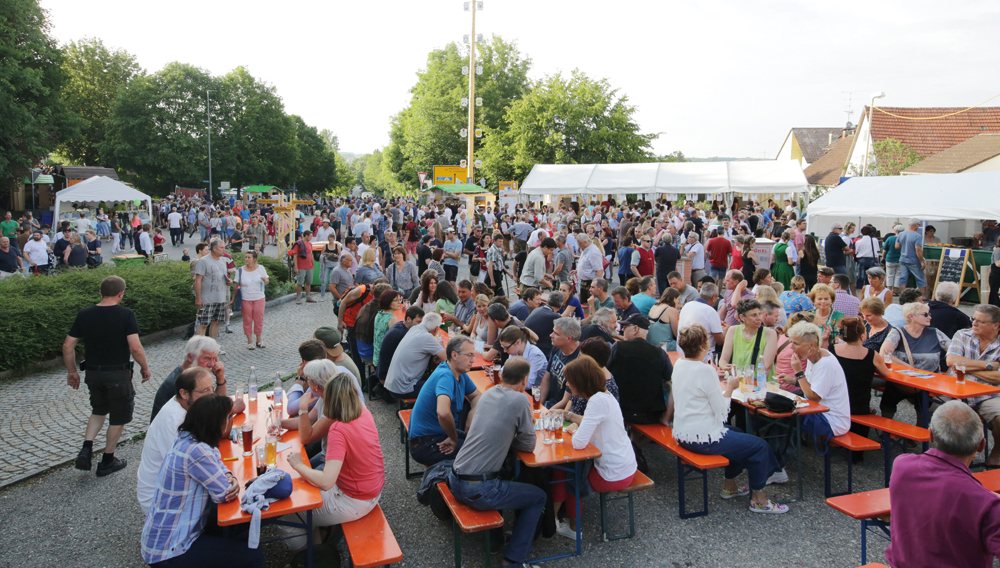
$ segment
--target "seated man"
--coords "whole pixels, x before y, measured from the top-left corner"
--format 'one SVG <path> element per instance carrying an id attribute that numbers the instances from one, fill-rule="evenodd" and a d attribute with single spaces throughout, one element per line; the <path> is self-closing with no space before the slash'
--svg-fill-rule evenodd
<path id="1" fill-rule="evenodd" d="M 849 292 L 850 288 L 850 282 L 847 274 L 835 274 L 832 280 L 832 286 L 836 293 L 836 299 L 833 303 L 833 309 L 844 314 L 845 317 L 857 317 L 860 313 L 860 300 Z"/>
<path id="2" fill-rule="evenodd" d="M 542 303 L 541 293 L 539 289 L 534 287 L 527 287 L 521 294 L 521 298 L 510 305 L 509 313 L 521 321 L 525 321 L 529 314 Z"/>
<path id="3" fill-rule="evenodd" d="M 530 404 L 524 395 L 530 364 L 522 357 L 512 357 L 503 368 L 501 385 L 488 390 L 482 397 L 464 443 L 455 458 L 448 484 L 457 501 L 479 510 L 515 510 L 516 515 L 512 533 L 504 552 L 505 565 L 522 566 L 527 561 L 538 521 L 545 507 L 546 492 L 535 485 L 504 480 L 499 475 L 506 457 L 511 450 L 533 452 L 536 440 Z M 502 542 L 502 529 L 494 529 L 493 542 Z"/>
<path id="4" fill-rule="evenodd" d="M 339 366 L 348 370 L 360 384 L 361 374 L 358 368 L 350 357 L 345 353 L 343 345 L 343 335 L 339 330 L 331 326 L 325 326 L 317 329 L 314 333 L 314 339 L 322 341 L 325 347 L 326 354 L 326 358 Z"/>
<path id="5" fill-rule="evenodd" d="M 502 330 L 509 326 L 516 326 L 521 328 L 525 328 L 524 324 L 520 320 L 509 313 L 506 307 L 494 299 L 487 309 L 487 316 L 489 319 L 489 331 L 492 333 L 495 329 L 496 339 L 492 345 L 483 355 L 484 361 L 495 361 L 498 356 L 501 360 L 501 364 L 504 364 L 508 358 L 507 354 L 503 351 L 499 341 L 499 335 Z M 529 340 L 533 343 L 537 342 L 539 338 L 532 330 L 526 329 L 529 335 Z"/>
<path id="6" fill-rule="evenodd" d="M 592 315 L 599 309 L 604 308 L 614 308 L 614 303 L 613 299 L 608 292 L 609 287 L 608 281 L 602 278 L 594 278 L 591 283 L 588 296 L 585 301 L 587 305 L 587 314 Z M 583 300 L 583 295 L 581 291 L 581 300 Z"/>
<path id="7" fill-rule="evenodd" d="M 979 416 L 961 401 L 953 400 L 942 405 L 932 416 L 929 427 L 933 448 L 921 455 L 903 454 L 895 460 L 889 488 L 892 507 L 892 540 L 885 553 L 886 560 L 893 566 L 912 568 L 937 568 L 943 566 L 992 567 L 996 556 L 1000 555 L 1000 496 L 985 488 L 970 472 L 969 466 L 986 445 Z"/>
<path id="8" fill-rule="evenodd" d="M 619 389 L 620 404 L 625 421 L 640 424 L 669 424 L 670 418 L 664 391 L 671 379 L 672 367 L 669 357 L 663 350 L 650 344 L 646 339 L 650 321 L 639 314 L 635 314 L 621 322 L 623 335 L 625 339 L 614 344 L 606 367 L 614 377 Z"/>
<path id="9" fill-rule="evenodd" d="M 446 349 L 447 360 L 439 365 L 427 380 L 417 397 L 411 416 L 409 428 L 410 453 L 414 460 L 426 466 L 430 466 L 446 459 L 451 459 L 461 447 L 465 437 L 465 427 L 473 417 L 481 393 L 468 375 L 476 354 L 472 340 L 466 336 L 459 336 L 450 340 Z M 426 314 L 425 320 L 436 314 Z M 466 397 L 469 403 L 466 407 Z"/>
<path id="10" fill-rule="evenodd" d="M 179 425 L 183 422 L 187 412 L 193 402 L 202 396 L 212 394 L 215 383 L 215 377 L 207 368 L 192 366 L 181 372 L 174 382 L 176 395 L 165 404 L 150 425 L 143 443 L 141 458 L 137 474 L 137 497 L 145 515 L 152 503 L 158 476 L 165 457 L 177 438 Z"/>
<path id="11" fill-rule="evenodd" d="M 581 328 L 580 342 L 584 341 L 592 337 L 598 337 L 611 344 L 617 337 L 617 316 L 614 310 L 610 308 L 600 308 L 593 316 L 589 318 L 589 323 L 585 323 Z"/>
<path id="12" fill-rule="evenodd" d="M 612 295 L 616 309 L 618 318 L 623 321 L 633 314 L 637 314 L 641 315 L 639 310 L 631 301 L 631 295 L 624 286 L 618 286 L 612 291 Z"/>
<path id="13" fill-rule="evenodd" d="M 552 347 L 550 336 L 553 330 L 553 323 L 562 316 L 559 311 L 566 298 L 562 292 L 554 291 L 549 294 L 548 302 L 541 305 L 532 311 L 530 315 L 524 321 L 524 325 L 539 338 L 535 345 L 544 355 L 547 359 L 550 355 Z"/>
<path id="14" fill-rule="evenodd" d="M 698 297 L 698 290 L 694 287 L 685 284 L 682 275 L 678 272 L 674 271 L 667 275 L 667 280 L 670 286 L 678 290 L 680 295 L 677 301 L 677 308 L 681 309 L 686 303 L 695 301 Z"/>
<path id="15" fill-rule="evenodd" d="M 457 282 L 457 294 L 459 301 L 455 304 L 454 315 L 445 312 L 441 313 L 444 323 L 458 323 L 464 325 L 468 325 L 473 317 L 476 313 L 475 300 L 473 289 L 473 283 L 467 279 L 463 279 Z M 453 230 L 450 234 L 449 235 L 453 234 Z"/>
<path id="16" fill-rule="evenodd" d="M 632 297 L 632 302 L 644 317 L 648 317 L 649 310 L 655 304 L 657 299 L 656 292 L 656 284 L 654 276 L 642 276 L 639 281 L 639 294 Z"/>
<path id="17" fill-rule="evenodd" d="M 215 388 L 214 393 L 225 396 L 227 379 L 224 374 L 225 368 L 218 356 L 221 348 L 215 340 L 206 336 L 196 335 L 188 340 L 185 347 L 185 358 L 183 363 L 177 367 L 163 380 L 154 397 L 150 423 L 154 420 L 162 407 L 176 395 L 175 381 L 184 370 L 196 366 L 208 369 L 215 377 Z M 241 399 L 234 402 L 233 414 L 236 415 L 242 412 L 246 408 L 245 402 Z"/>
<path id="18" fill-rule="evenodd" d="M 441 323 L 441 315 L 433 312 L 425 314 L 419 325 L 412 325 L 395 350 L 407 355 L 403 357 L 393 357 L 387 372 L 385 388 L 398 399 L 416 398 L 426 381 L 422 379 L 428 366 L 432 361 L 436 363 L 446 361 L 446 354 L 435 334 Z"/>
<path id="19" fill-rule="evenodd" d="M 1000 308 L 989 304 L 982 304 L 977 306 L 973 315 L 971 329 L 958 330 L 948 348 L 946 359 L 948 366 L 952 368 L 959 364 L 964 365 L 966 380 L 991 385 L 1000 384 L 1000 371 L 998 367 L 1000 359 Z M 986 395 L 965 400 L 991 428 L 995 438 L 1000 438 L 1000 395 Z M 995 444 L 986 460 L 988 468 L 1000 466 L 1000 452 Z"/>
<path id="20" fill-rule="evenodd" d="M 566 365 L 580 356 L 580 348 L 579 350 L 581 329 L 579 321 L 572 317 L 562 317 L 554 323 L 554 327 L 551 337 L 553 348 L 549 360 L 547 371 L 543 377 L 540 385 L 541 399 L 546 408 L 551 408 L 565 398 L 565 393 L 569 391 L 565 385 L 564 370 Z"/>
<path id="21" fill-rule="evenodd" d="M 377 369 L 377 379 L 379 383 L 372 396 L 381 396 L 382 391 L 391 398 L 391 394 L 385 388 L 389 368 L 399 344 L 411 328 L 421 323 L 424 316 L 424 310 L 418 306 L 409 306 L 404 315 L 404 321 L 398 322 L 386 332 L 381 344 L 379 362 Z"/>
<path id="22" fill-rule="evenodd" d="M 954 305 L 960 294 L 960 288 L 958 284 L 953 282 L 940 282 L 934 292 L 934 299 L 929 302 L 931 321 L 930 325 L 940 330 L 951 339 L 957 331 L 971 327 L 972 323 L 970 317 L 963 312 Z"/>

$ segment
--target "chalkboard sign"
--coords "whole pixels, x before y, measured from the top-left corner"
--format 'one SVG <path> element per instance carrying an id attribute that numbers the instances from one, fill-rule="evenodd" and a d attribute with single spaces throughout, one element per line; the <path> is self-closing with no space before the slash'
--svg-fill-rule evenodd
<path id="1" fill-rule="evenodd" d="M 979 279 L 971 249 L 942 248 L 939 268 L 933 291 L 935 298 L 937 286 L 942 282 L 951 282 L 960 285 L 960 292 L 954 303 L 956 307 L 964 294 L 971 288 L 980 293 Z"/>

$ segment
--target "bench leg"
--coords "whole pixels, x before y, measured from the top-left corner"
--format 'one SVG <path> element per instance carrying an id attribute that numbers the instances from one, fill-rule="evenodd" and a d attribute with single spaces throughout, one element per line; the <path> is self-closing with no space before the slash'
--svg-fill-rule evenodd
<path id="1" fill-rule="evenodd" d="M 635 537 L 634 508 L 633 494 L 629 493 L 624 496 L 608 497 L 608 493 L 600 493 L 600 507 L 602 534 L 602 538 L 605 542 L 627 538 Z M 609 536 L 609 503 L 623 499 L 627 499 L 629 527 L 627 533 Z"/>
<path id="2" fill-rule="evenodd" d="M 680 518 L 684 519 L 707 515 L 708 511 L 707 471 L 685 466 L 681 458 L 677 457 L 678 469 L 679 512 Z M 702 480 L 703 498 L 703 507 L 701 511 L 687 513 L 685 499 L 686 494 L 685 487 L 688 474 L 698 472 L 701 476 Z"/>
<path id="3" fill-rule="evenodd" d="M 454 554 L 455 558 L 455 568 L 462 568 L 461 534 L 462 534 L 456 521 L 453 519 Z"/>
<path id="4" fill-rule="evenodd" d="M 491 568 L 491 528 L 484 531 L 484 568 Z"/>
<path id="5" fill-rule="evenodd" d="M 410 470 L 410 458 L 409 445 L 407 442 L 404 446 L 405 454 L 405 479 L 410 479 L 418 477 L 422 477 L 424 471 L 412 472 Z"/>
<path id="6" fill-rule="evenodd" d="M 882 432 L 882 441 L 884 457 L 884 487 L 889 487 L 892 464 L 892 453 L 893 445 L 891 435 L 886 432 Z"/>

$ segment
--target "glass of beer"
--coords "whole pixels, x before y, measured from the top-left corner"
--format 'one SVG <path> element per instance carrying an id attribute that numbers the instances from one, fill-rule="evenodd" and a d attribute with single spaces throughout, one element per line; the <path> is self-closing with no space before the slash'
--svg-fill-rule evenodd
<path id="1" fill-rule="evenodd" d="M 243 446 L 243 456 L 248 457 L 252 455 L 253 433 L 253 422 L 247 417 L 244 422 L 241 429 Z"/>
<path id="2" fill-rule="evenodd" d="M 533 410 L 540 410 L 541 406 L 540 398 L 541 400 L 541 394 L 540 387 L 536 386 L 531 388 L 531 392 L 533 399 Z"/>
<path id="3" fill-rule="evenodd" d="M 267 472 L 266 455 L 266 448 L 263 446 L 258 446 L 256 450 L 256 472 L 258 476 L 262 475 Z"/>
<path id="4" fill-rule="evenodd" d="M 494 382 L 497 386 L 501 383 L 501 379 L 502 367 L 497 364 L 492 365 L 493 372 L 492 373 Z"/>
<path id="5" fill-rule="evenodd" d="M 563 429 L 564 419 L 561 414 L 557 414 L 554 418 L 555 419 L 553 428 L 554 432 L 554 443 L 563 443 Z"/>
<path id="6" fill-rule="evenodd" d="M 278 436 L 269 434 L 266 436 L 265 449 L 265 461 L 268 468 L 276 467 L 277 448 L 276 448 L 278 441 Z"/>
<path id="7" fill-rule="evenodd" d="M 961 362 L 955 365 L 957 384 L 965 384 L 966 380 L 965 379 L 966 366 L 964 362 Z"/>
<path id="8" fill-rule="evenodd" d="M 486 366 L 484 370 L 487 378 L 491 383 L 494 383 L 493 372 L 493 367 L 491 366 Z"/>
<path id="9" fill-rule="evenodd" d="M 886 367 L 891 370 L 892 368 L 892 358 L 891 354 L 884 354 L 883 357 L 884 362 Z"/>

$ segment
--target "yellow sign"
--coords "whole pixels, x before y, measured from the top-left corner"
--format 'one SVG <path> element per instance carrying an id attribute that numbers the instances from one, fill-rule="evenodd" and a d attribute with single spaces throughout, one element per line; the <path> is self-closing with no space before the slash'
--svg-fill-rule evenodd
<path id="1" fill-rule="evenodd" d="M 267 204 L 277 204 L 281 202 L 279 200 L 271 199 L 258 199 L 257 198 L 256 203 Z"/>
<path id="2" fill-rule="evenodd" d="M 460 166 L 433 166 L 433 185 L 445 185 L 466 183 L 468 173 L 467 169 Z"/>
<path id="3" fill-rule="evenodd" d="M 280 212 L 287 212 L 294 211 L 295 208 L 290 206 L 285 206 L 283 207 L 275 207 L 274 206 L 273 211 Z"/>
<path id="4" fill-rule="evenodd" d="M 315 204 L 315 201 L 311 200 L 292 200 L 291 203 L 297 205 L 310 205 Z"/>

